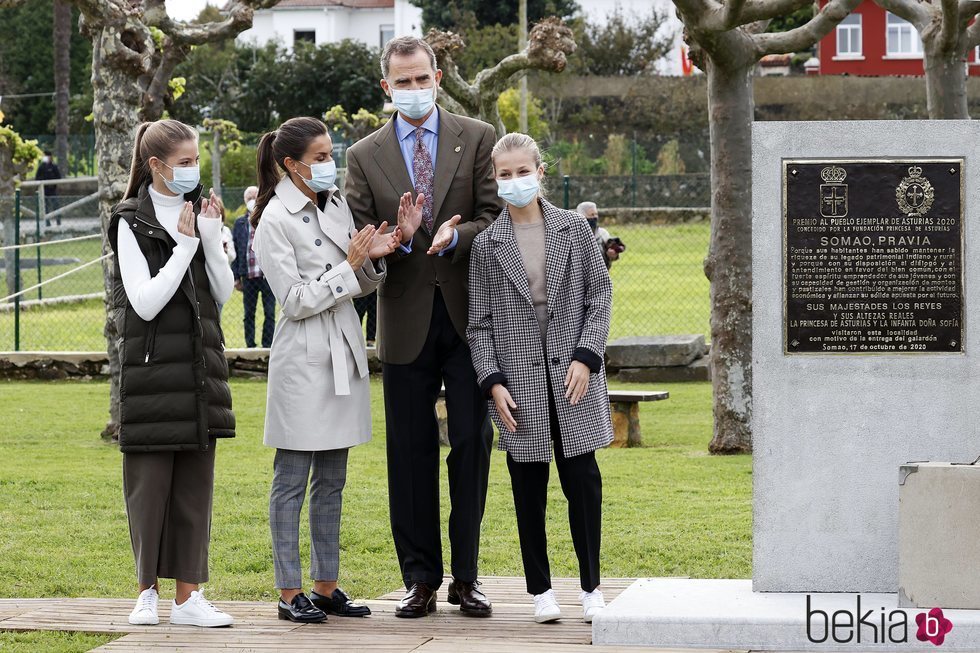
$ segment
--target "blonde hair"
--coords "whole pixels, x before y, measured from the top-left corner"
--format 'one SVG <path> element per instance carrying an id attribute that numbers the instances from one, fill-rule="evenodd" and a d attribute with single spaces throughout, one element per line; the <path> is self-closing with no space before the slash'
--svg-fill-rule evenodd
<path id="1" fill-rule="evenodd" d="M 189 140 L 197 140 L 198 136 L 197 131 L 187 125 L 173 119 L 165 119 L 157 121 L 141 123 L 136 132 L 129 182 L 124 198 L 137 197 L 141 188 L 152 181 L 152 173 L 148 164 L 149 157 L 164 159 L 174 151 L 179 143 Z"/>
<path id="2" fill-rule="evenodd" d="M 496 143 L 492 151 L 492 158 L 495 162 L 498 155 L 510 151 L 521 150 L 529 152 L 537 168 L 542 166 L 542 158 L 538 145 L 534 139 L 525 133 L 513 132 L 505 135 Z"/>

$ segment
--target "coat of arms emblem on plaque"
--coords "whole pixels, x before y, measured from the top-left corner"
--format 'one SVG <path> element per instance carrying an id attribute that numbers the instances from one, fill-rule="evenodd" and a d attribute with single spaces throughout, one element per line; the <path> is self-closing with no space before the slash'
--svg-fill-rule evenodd
<path id="1" fill-rule="evenodd" d="M 934 199 L 934 188 L 927 178 L 922 175 L 923 169 L 919 166 L 912 165 L 908 170 L 908 176 L 904 178 L 896 189 L 896 199 L 900 210 L 905 214 L 911 217 L 923 216 L 932 206 Z"/>
<path id="2" fill-rule="evenodd" d="M 822 217 L 832 218 L 845 217 L 848 212 L 848 185 L 843 183 L 848 173 L 840 166 L 828 166 L 821 170 L 820 175 L 825 183 L 820 185 L 820 213 Z"/>

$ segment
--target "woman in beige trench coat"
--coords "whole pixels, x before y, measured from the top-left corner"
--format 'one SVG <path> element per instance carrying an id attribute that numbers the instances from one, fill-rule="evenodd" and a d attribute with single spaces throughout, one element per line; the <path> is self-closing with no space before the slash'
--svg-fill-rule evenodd
<path id="1" fill-rule="evenodd" d="M 366 351 L 353 299 L 373 292 L 385 275 L 384 257 L 397 247 L 398 235 L 369 227 L 356 232 L 349 209 L 334 184 L 336 168 L 331 155 L 333 147 L 324 124 L 313 118 L 294 118 L 261 138 L 258 155 L 259 193 L 252 219 L 255 228 L 252 250 L 282 309 L 270 353 L 264 444 L 276 448 L 270 508 L 276 587 L 280 589 L 279 618 L 302 623 L 322 623 L 328 615 L 367 616 L 369 608 L 354 604 L 338 585 L 341 502 L 349 448 L 371 440 L 370 392 Z M 309 597 L 303 591 L 298 539 L 299 518 L 308 485 L 310 489 L 311 575 L 315 585 Z"/>

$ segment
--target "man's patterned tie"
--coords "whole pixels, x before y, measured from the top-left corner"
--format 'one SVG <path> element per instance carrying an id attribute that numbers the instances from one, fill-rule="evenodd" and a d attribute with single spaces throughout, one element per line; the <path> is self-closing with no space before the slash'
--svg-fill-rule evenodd
<path id="1" fill-rule="evenodd" d="M 423 140 L 424 128 L 420 126 L 415 131 L 416 138 L 413 155 L 413 169 L 415 184 L 415 190 L 417 194 L 424 194 L 425 198 L 422 216 L 422 223 L 427 233 L 432 234 L 433 224 L 433 171 L 431 155 Z"/>

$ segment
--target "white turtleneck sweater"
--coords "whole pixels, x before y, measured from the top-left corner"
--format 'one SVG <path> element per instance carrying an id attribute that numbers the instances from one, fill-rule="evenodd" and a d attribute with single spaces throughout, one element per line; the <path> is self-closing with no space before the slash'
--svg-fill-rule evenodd
<path id="1" fill-rule="evenodd" d="M 146 322 L 154 319 L 175 294 L 200 244 L 203 243 L 207 272 L 212 296 L 220 304 L 226 303 L 234 290 L 234 279 L 221 243 L 221 220 L 197 216 L 197 226 L 202 238 L 181 234 L 177 228 L 179 215 L 185 201 L 183 196 L 169 196 L 159 193 L 150 186 L 149 191 L 156 217 L 166 231 L 176 242 L 172 256 L 156 275 L 151 277 L 148 265 L 128 224 L 121 220 L 118 224 L 118 257 L 123 284 L 128 298 L 136 313 Z"/>

